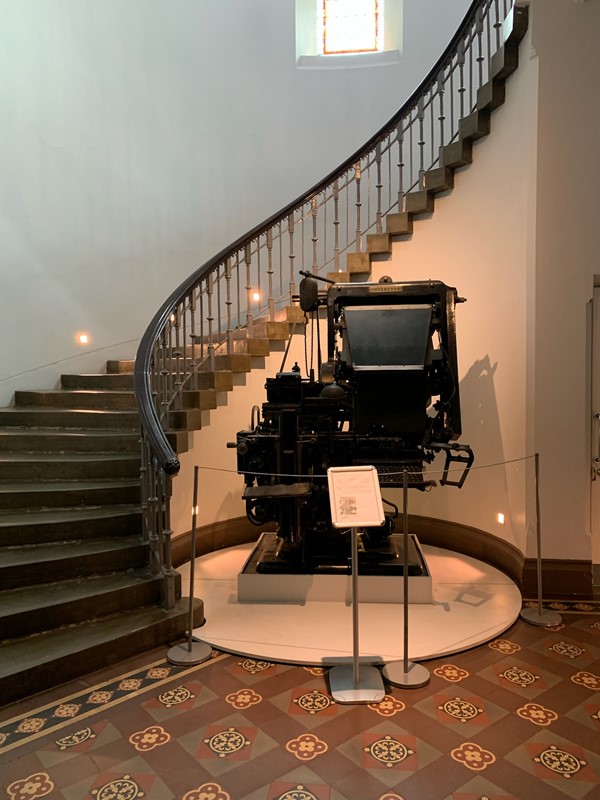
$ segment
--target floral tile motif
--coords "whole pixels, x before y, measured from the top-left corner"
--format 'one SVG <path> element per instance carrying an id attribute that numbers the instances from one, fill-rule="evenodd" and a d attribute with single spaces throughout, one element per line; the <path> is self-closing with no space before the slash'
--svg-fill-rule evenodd
<path id="1" fill-rule="evenodd" d="M 435 675 L 442 678 L 447 681 L 453 683 L 462 681 L 469 676 L 469 672 L 452 664 L 445 664 L 433 670 Z"/>
<path id="2" fill-rule="evenodd" d="M 327 743 L 320 739 L 316 735 L 309 733 L 299 735 L 297 738 L 291 740 L 286 743 L 286 749 L 301 761 L 307 761 L 311 760 L 327 751 L 328 747 Z"/>
<path id="3" fill-rule="evenodd" d="M 404 800 L 401 796 L 395 793 L 386 792 L 385 794 L 380 796 L 377 800 Z"/>
<path id="4" fill-rule="evenodd" d="M 495 650 L 505 655 L 510 655 L 521 650 L 521 646 L 518 644 L 502 638 L 499 638 L 489 643 L 488 646 L 490 649 Z"/>
<path id="5" fill-rule="evenodd" d="M 397 767 L 407 771 L 417 771 L 418 763 L 413 736 L 399 738 L 391 734 L 380 735 L 374 734 L 364 734 L 361 738 L 363 754 L 361 758 L 361 766 L 366 769 L 381 768 L 389 769 Z"/>
<path id="6" fill-rule="evenodd" d="M 91 727 L 86 727 L 55 741 L 60 750 L 65 750 L 74 747 L 80 747 L 97 737 Z"/>
<path id="7" fill-rule="evenodd" d="M 574 683 L 582 686 L 593 691 L 600 691 L 600 676 L 584 671 L 579 671 L 569 679 Z"/>
<path id="8" fill-rule="evenodd" d="M 137 800 L 145 797 L 154 781 L 154 776 L 145 775 L 143 776 L 133 776 L 129 774 L 123 775 L 106 775 L 100 776 L 95 785 L 90 792 L 91 797 L 95 800 Z"/>
<path id="9" fill-rule="evenodd" d="M 216 729 L 213 727 L 203 741 L 207 751 L 214 757 L 221 759 L 232 758 L 236 760 L 246 760 L 250 758 L 252 741 L 247 735 L 246 729 L 241 730 L 234 727 L 230 727 L 226 729 Z"/>
<path id="10" fill-rule="evenodd" d="M 517 710 L 518 716 L 540 726 L 547 726 L 558 719 L 558 714 L 554 711 L 536 703 L 529 703 Z"/>
<path id="11" fill-rule="evenodd" d="M 548 650 L 561 656 L 573 659 L 582 656 L 586 651 L 575 644 L 562 641 L 554 644 L 548 647 Z"/>
<path id="12" fill-rule="evenodd" d="M 374 711 L 379 715 L 387 717 L 393 716 L 406 708 L 404 703 L 390 695 L 386 694 L 383 699 L 378 703 L 372 703 L 368 704 L 368 708 Z"/>
<path id="13" fill-rule="evenodd" d="M 473 771 L 482 771 L 495 762 L 496 758 L 492 752 L 487 750 L 472 742 L 465 742 L 458 748 L 453 749 L 450 754 L 453 759 Z"/>
<path id="14" fill-rule="evenodd" d="M 182 800 L 232 800 L 230 794 L 222 789 L 221 785 L 214 783 L 205 783 L 196 788 L 187 792 L 183 795 Z"/>
<path id="15" fill-rule="evenodd" d="M 293 783 L 277 782 L 270 785 L 269 789 L 268 800 L 330 800 L 331 794 L 331 787 L 324 785 L 305 785 L 301 783 Z"/>
<path id="16" fill-rule="evenodd" d="M 437 696 L 435 701 L 439 721 L 446 723 L 448 719 L 463 724 L 476 721 L 480 724 L 487 724 L 488 720 L 483 708 L 481 708 L 469 700 L 457 696 L 452 698 L 446 698 Z"/>
<path id="17" fill-rule="evenodd" d="M 326 674 L 328 668 L 313 666 L 304 666 L 303 670 L 315 676 L 321 676 Z"/>
<path id="18" fill-rule="evenodd" d="M 167 708 L 172 708 L 178 705 L 191 703 L 189 702 L 197 696 L 190 689 L 183 685 L 181 685 L 170 689 L 158 695 L 158 701 Z"/>
<path id="19" fill-rule="evenodd" d="M 207 666 L 210 662 L 192 668 L 175 666 L 166 661 L 161 661 L 85 690 L 37 710 L 34 714 L 24 714 L 0 725 L 0 752 L 19 746 L 28 740 L 59 729 L 80 718 L 103 712 L 107 709 L 130 698 L 133 693 L 147 692 L 156 687 L 164 684 L 173 678 Z M 213 660 L 223 660 L 227 655 L 222 655 Z"/>
<path id="20" fill-rule="evenodd" d="M 292 701 L 289 708 L 289 713 L 294 714 L 304 714 L 324 716 L 334 716 L 337 712 L 337 707 L 332 698 L 318 689 L 314 689 L 303 692 L 295 690 L 292 696 Z"/>
<path id="21" fill-rule="evenodd" d="M 171 739 L 170 735 L 162 726 L 155 725 L 133 734 L 129 738 L 129 742 L 134 745 L 135 749 L 141 752 L 146 752 L 160 746 L 167 744 Z"/>
<path id="22" fill-rule="evenodd" d="M 258 674 L 274 668 L 276 666 L 272 663 L 264 660 L 256 660 L 251 658 L 247 658 L 236 663 L 239 668 L 252 675 Z"/>
<path id="23" fill-rule="evenodd" d="M 533 673 L 528 670 L 523 669 L 517 666 L 512 666 L 499 673 L 499 677 L 508 683 L 513 684 L 522 688 L 527 688 L 540 679 L 540 676 Z"/>
<path id="24" fill-rule="evenodd" d="M 578 775 L 588 765 L 586 761 L 571 751 L 572 746 L 569 746 L 569 750 L 551 744 L 549 747 L 545 747 L 541 750 L 533 757 L 533 761 L 543 767 L 552 774 L 552 777 L 570 780 Z M 543 777 L 548 777 L 547 773 Z"/>
<path id="25" fill-rule="evenodd" d="M 43 772 L 39 772 L 22 779 L 13 782 L 6 788 L 7 796 L 12 800 L 35 800 L 46 796 L 54 790 L 55 786 L 47 773 Z"/>
<path id="26" fill-rule="evenodd" d="M 262 702 L 262 696 L 248 688 L 243 688 L 229 694 L 225 697 L 225 701 L 237 709 L 244 709 Z"/>

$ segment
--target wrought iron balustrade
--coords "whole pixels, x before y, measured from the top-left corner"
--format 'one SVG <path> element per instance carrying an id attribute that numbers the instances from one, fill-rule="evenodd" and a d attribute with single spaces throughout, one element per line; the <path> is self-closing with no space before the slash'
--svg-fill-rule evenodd
<path id="1" fill-rule="evenodd" d="M 142 427 L 142 502 L 145 533 L 152 546 L 154 569 L 165 576 L 165 606 L 173 604 L 173 572 L 170 555 L 170 503 L 172 478 L 179 470 L 179 460 L 167 437 L 171 413 L 182 409 L 183 391 L 199 388 L 199 373 L 214 371 L 218 354 L 233 355 L 236 338 L 258 320 L 274 321 L 279 311 L 290 305 L 297 290 L 298 271 L 303 268 L 322 275 L 345 272 L 348 253 L 365 253 L 368 233 L 383 233 L 386 215 L 407 210 L 407 197 L 426 188 L 428 172 L 440 166 L 441 149 L 459 139 L 461 122 L 477 109 L 479 89 L 493 84 L 492 57 L 504 44 L 505 30 L 510 30 L 512 14 L 520 13 L 511 0 L 475 0 L 450 44 L 423 82 L 392 118 L 366 144 L 309 191 L 213 257 L 182 283 L 160 307 L 142 338 L 135 363 L 135 386 Z"/>

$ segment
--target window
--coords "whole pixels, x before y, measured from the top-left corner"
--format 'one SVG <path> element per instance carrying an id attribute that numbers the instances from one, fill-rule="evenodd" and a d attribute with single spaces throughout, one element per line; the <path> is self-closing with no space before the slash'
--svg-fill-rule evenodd
<path id="1" fill-rule="evenodd" d="M 384 0 L 295 0 L 295 29 L 297 66 L 302 69 L 340 69 L 383 65 L 399 62 L 402 39 L 403 15 L 403 0 L 385 0 L 385 21 L 384 16 Z"/>
<path id="2" fill-rule="evenodd" d="M 383 8 L 384 0 L 318 0 L 317 50 L 321 55 L 351 53 L 377 52 L 383 49 Z"/>

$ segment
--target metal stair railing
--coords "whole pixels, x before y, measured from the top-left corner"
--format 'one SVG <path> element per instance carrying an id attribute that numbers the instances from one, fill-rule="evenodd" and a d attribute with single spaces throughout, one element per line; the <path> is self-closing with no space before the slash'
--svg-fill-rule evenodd
<path id="1" fill-rule="evenodd" d="M 399 111 L 361 148 L 314 187 L 206 262 L 175 290 L 156 313 L 141 340 L 135 361 L 134 382 L 141 422 L 142 452 L 142 506 L 145 534 L 151 546 L 153 570 L 164 575 L 164 606 L 174 605 L 174 572 L 171 562 L 170 502 L 173 476 L 179 471 L 179 461 L 166 435 L 172 412 L 182 410 L 183 391 L 198 388 L 198 373 L 215 369 L 217 354 L 232 355 L 237 331 L 250 330 L 257 319 L 274 321 L 278 311 L 290 305 L 297 290 L 298 269 L 308 269 L 317 274 L 345 272 L 343 258 L 353 252 L 364 253 L 367 233 L 383 233 L 384 218 L 391 212 L 405 211 L 410 193 L 425 189 L 427 172 L 440 166 L 441 149 L 459 139 L 459 122 L 477 109 L 478 90 L 490 81 L 492 56 L 504 43 L 503 24 L 518 11 L 511 0 L 474 0 L 454 38 L 425 79 Z"/>

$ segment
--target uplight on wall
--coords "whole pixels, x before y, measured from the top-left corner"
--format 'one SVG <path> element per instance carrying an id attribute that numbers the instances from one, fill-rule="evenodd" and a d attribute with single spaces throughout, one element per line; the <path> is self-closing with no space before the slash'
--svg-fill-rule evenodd
<path id="1" fill-rule="evenodd" d="M 255 290 L 252 294 L 252 299 L 254 302 L 258 302 L 260 299 L 260 292 L 256 291 Z"/>
<path id="2" fill-rule="evenodd" d="M 496 516 L 497 522 L 502 525 L 504 525 L 505 521 L 505 516 L 504 514 L 499 512 Z"/>
<path id="3" fill-rule="evenodd" d="M 78 332 L 75 337 L 78 344 L 84 346 L 89 345 L 91 340 L 90 335 L 86 332 Z"/>

